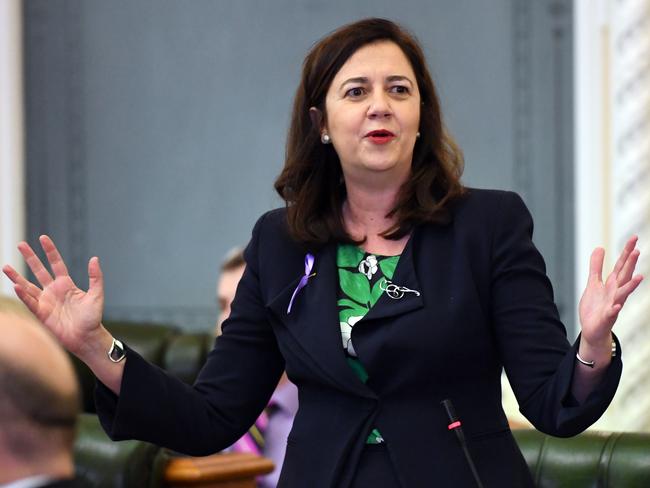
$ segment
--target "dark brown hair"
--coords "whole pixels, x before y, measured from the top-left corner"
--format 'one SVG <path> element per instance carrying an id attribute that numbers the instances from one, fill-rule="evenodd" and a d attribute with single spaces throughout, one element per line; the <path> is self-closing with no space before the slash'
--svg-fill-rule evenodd
<path id="1" fill-rule="evenodd" d="M 372 18 L 359 21 L 339 28 L 315 44 L 304 60 L 301 81 L 296 93 L 287 142 L 284 168 L 275 183 L 275 188 L 287 205 L 289 231 L 295 240 L 307 245 L 322 245 L 332 241 L 341 242 L 354 242 L 345 230 L 342 215 L 342 205 L 346 195 L 339 158 L 332 145 L 323 145 L 320 140 L 320 128 L 314 125 L 309 113 L 311 106 L 319 109 L 326 119 L 325 99 L 332 80 L 345 62 L 361 47 L 378 41 L 391 41 L 400 47 L 409 61 L 415 74 L 421 96 L 420 137 L 415 144 L 410 178 L 402 185 L 394 207 L 387 216 L 396 216 L 396 224 L 381 234 L 388 239 L 399 239 L 408 233 L 417 224 L 427 222 L 448 222 L 447 205 L 464 192 L 460 179 L 463 168 L 462 153 L 443 125 L 438 95 L 427 67 L 423 52 L 415 38 L 399 25 L 384 19 Z"/>

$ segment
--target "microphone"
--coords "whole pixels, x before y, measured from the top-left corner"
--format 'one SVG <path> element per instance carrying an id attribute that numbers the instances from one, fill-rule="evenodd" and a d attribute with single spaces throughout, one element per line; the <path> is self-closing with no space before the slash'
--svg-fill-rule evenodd
<path id="1" fill-rule="evenodd" d="M 469 451 L 467 447 L 466 441 L 461 422 L 456 412 L 450 399 L 444 399 L 441 403 L 444 408 L 449 421 L 448 429 L 454 431 L 459 442 L 474 478 L 475 481 L 478 488 L 484 488 Z"/>

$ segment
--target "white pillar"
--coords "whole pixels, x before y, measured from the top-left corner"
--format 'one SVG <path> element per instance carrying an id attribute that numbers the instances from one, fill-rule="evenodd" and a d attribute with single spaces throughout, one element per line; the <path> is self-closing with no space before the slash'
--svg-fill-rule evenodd
<path id="1" fill-rule="evenodd" d="M 24 145 L 23 124 L 22 33 L 21 0 L 0 0 L 0 7 L 0 266 L 9 263 L 22 272 L 24 267 L 16 248 L 16 244 L 25 237 Z M 0 279 L 0 293 L 14 295 L 11 284 L 3 275 Z"/>
<path id="2" fill-rule="evenodd" d="M 610 110 L 608 101 L 609 69 L 608 62 L 609 30 L 607 8 L 608 0 L 577 0 L 575 4 L 575 75 L 574 79 L 575 119 L 575 223 L 576 227 L 575 252 L 577 297 L 581 296 L 588 274 L 588 257 L 595 246 L 608 246 L 607 230 L 610 223 L 610 218 L 606 200 L 609 166 L 611 162 L 609 156 L 610 139 L 608 135 L 609 115 Z"/>
<path id="3" fill-rule="evenodd" d="M 611 213 L 613 217 L 611 228 L 611 242 L 618 251 L 632 234 L 638 235 L 641 249 L 646 251 L 639 263 L 639 271 L 648 277 L 650 260 L 646 254 L 650 249 L 650 0 L 628 0 L 618 3 L 616 10 L 612 8 L 612 34 L 611 38 L 612 68 L 611 100 L 612 112 L 612 172 Z M 616 427 L 622 430 L 650 430 L 650 331 L 647 324 L 650 319 L 650 299 L 647 295 L 648 287 L 646 283 L 638 294 L 629 300 L 615 327 L 624 349 L 624 374 L 617 395 L 617 400 L 612 409 L 612 419 L 616 419 Z"/>
<path id="4" fill-rule="evenodd" d="M 637 270 L 650 279 L 650 250 L 650 0 L 576 0 L 575 18 L 576 60 L 575 92 L 576 106 L 576 279 L 578 298 L 586 282 L 590 251 L 597 246 L 605 246 L 607 253 L 605 275 L 610 271 L 617 256 L 628 237 L 634 234 L 639 235 L 642 253 Z M 650 300 L 647 296 L 647 282 L 627 303 L 614 329 L 621 341 L 624 352 L 624 369 L 620 387 L 610 408 L 595 428 L 610 430 L 650 430 L 650 335 L 647 324 L 650 313 Z"/>

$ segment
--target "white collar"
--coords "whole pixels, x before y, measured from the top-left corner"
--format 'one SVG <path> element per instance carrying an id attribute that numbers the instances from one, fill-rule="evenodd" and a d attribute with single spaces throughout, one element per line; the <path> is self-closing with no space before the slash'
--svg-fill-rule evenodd
<path id="1" fill-rule="evenodd" d="M 37 488 L 42 486 L 49 482 L 56 480 L 50 476 L 44 475 L 37 475 L 24 478 L 20 479 L 9 483 L 0 485 L 0 488 Z"/>

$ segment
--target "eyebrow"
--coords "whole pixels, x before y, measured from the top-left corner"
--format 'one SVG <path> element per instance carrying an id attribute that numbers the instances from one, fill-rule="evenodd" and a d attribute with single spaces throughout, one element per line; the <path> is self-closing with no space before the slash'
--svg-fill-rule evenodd
<path id="1" fill-rule="evenodd" d="M 367 77 L 354 77 L 348 79 L 341 83 L 340 88 L 343 88 L 346 84 L 353 83 L 358 83 L 365 84 L 369 81 Z M 402 75 L 391 75 L 386 78 L 387 83 L 388 82 L 403 81 L 407 82 L 413 86 L 413 82 L 407 77 Z"/>

